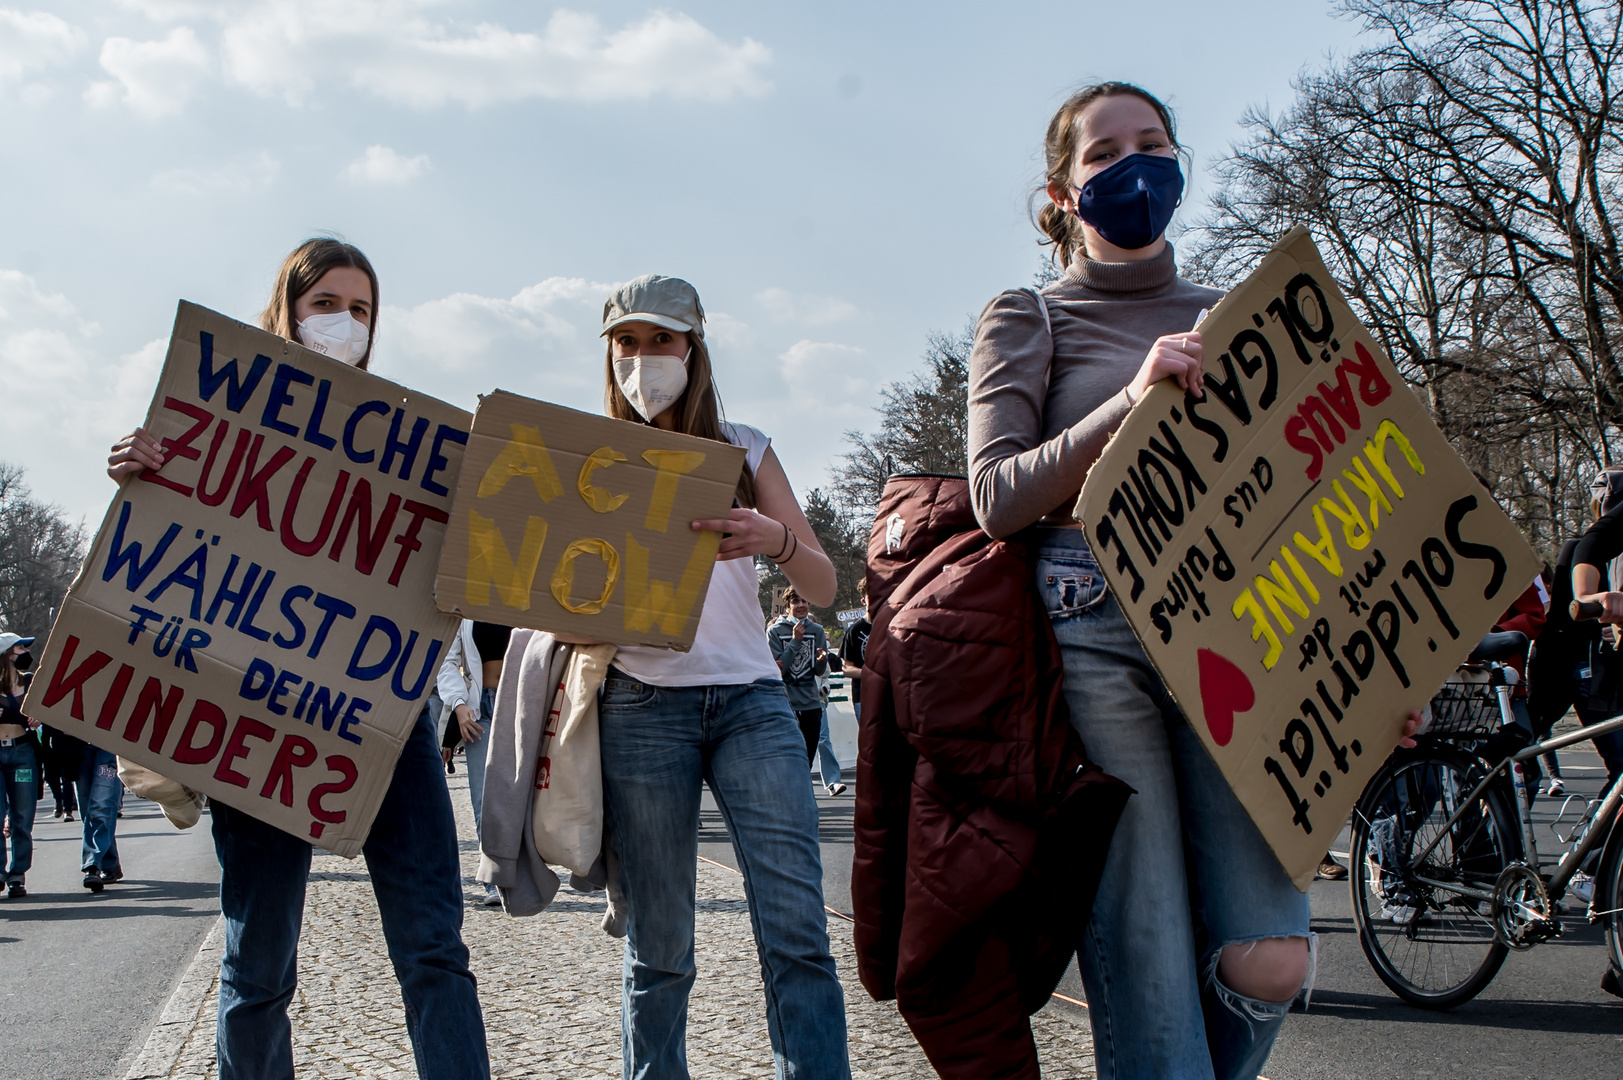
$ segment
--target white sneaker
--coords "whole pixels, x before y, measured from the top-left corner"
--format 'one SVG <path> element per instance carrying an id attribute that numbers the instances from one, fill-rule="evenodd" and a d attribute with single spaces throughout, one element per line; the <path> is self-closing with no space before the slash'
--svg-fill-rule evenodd
<path id="1" fill-rule="evenodd" d="M 1594 896 L 1594 878 L 1581 873 L 1575 875 L 1568 887 L 1569 893 L 1586 904 L 1592 903 Z"/>
<path id="2" fill-rule="evenodd" d="M 1546 793 L 1548 797 L 1559 797 L 1565 794 L 1564 784 L 1560 778 L 1553 778 Z"/>
<path id="3" fill-rule="evenodd" d="M 827 787 L 827 793 L 831 796 L 838 796 L 844 793 L 847 789 L 847 785 L 841 782 L 837 782 Z"/>
<path id="4" fill-rule="evenodd" d="M 1388 904 L 1382 906 L 1381 917 L 1390 921 L 1399 926 L 1407 925 L 1414 920 L 1417 910 L 1415 906 L 1408 904 L 1400 904 L 1394 905 Z"/>

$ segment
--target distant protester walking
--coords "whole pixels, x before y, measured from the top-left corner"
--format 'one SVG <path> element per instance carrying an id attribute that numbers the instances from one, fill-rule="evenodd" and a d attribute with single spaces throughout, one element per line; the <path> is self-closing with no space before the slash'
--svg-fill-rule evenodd
<path id="1" fill-rule="evenodd" d="M 474 816 L 477 836 L 482 840 L 482 809 L 488 745 L 487 739 L 511 628 L 496 624 L 463 620 L 459 632 L 439 670 L 437 682 L 439 698 L 452 715 L 446 726 L 445 745 L 454 746 L 458 740 L 464 749 L 470 801 Z M 498 907 L 502 904 L 495 885 L 486 884 L 484 906 Z"/>
<path id="2" fill-rule="evenodd" d="M 819 689 L 819 677 L 828 672 L 828 653 L 826 633 L 821 625 L 811 618 L 808 601 L 791 587 L 784 595 L 787 611 L 768 627 L 767 634 L 773 658 L 781 674 L 790 704 L 805 742 L 808 766 L 814 760 L 823 720 L 823 703 Z"/>
<path id="3" fill-rule="evenodd" d="M 85 744 L 78 739 L 43 723 L 37 731 L 40 738 L 42 770 L 55 802 L 54 817 L 69 823 L 73 822 L 78 808 L 76 785 L 82 758 L 85 752 Z"/>
<path id="4" fill-rule="evenodd" d="M 34 730 L 39 725 L 22 714 L 21 707 L 31 676 L 32 657 L 30 649 L 35 638 L 0 632 L 0 818 L 6 822 L 9 855 L 5 862 L 5 894 L 8 899 L 26 896 L 26 876 L 32 865 L 33 846 L 32 835 L 40 789 L 40 763 L 39 746 Z"/>

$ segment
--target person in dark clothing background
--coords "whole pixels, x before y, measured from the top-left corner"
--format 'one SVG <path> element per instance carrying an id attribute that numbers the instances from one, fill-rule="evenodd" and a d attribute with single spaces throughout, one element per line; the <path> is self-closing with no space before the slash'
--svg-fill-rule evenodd
<path id="1" fill-rule="evenodd" d="M 9 860 L 4 867 L 7 898 L 26 896 L 25 877 L 31 866 L 33 849 L 32 832 L 39 791 L 39 751 L 34 729 L 38 726 L 20 711 L 31 675 L 25 674 L 31 665 L 30 647 L 35 639 L 11 633 L 0 634 L 0 817 L 5 819 L 9 827 Z M 5 855 L 4 844 L 0 842 L 0 855 Z"/>
<path id="2" fill-rule="evenodd" d="M 782 675 L 790 705 L 806 743 L 808 766 L 814 759 L 822 725 L 823 707 L 817 679 L 828 671 L 827 638 L 823 627 L 810 617 L 808 601 L 792 588 L 784 595 L 788 611 L 767 629 L 769 647 Z"/>
<path id="3" fill-rule="evenodd" d="M 861 679 L 868 638 L 872 629 L 871 612 L 867 612 L 867 596 L 866 581 L 859 583 L 859 595 L 863 602 L 865 613 L 860 619 L 847 628 L 841 647 L 840 654 L 848 680 L 850 698 L 857 721 L 861 719 Z"/>
<path id="4" fill-rule="evenodd" d="M 1556 564 L 1550 613 L 1545 632 L 1540 635 L 1535 667 L 1530 678 L 1532 694 L 1538 707 L 1533 710 L 1534 735 L 1542 739 L 1570 706 L 1576 708 L 1580 722 L 1587 727 L 1616 715 L 1615 709 L 1594 707 L 1588 700 L 1593 665 L 1607 657 L 1617 664 L 1616 652 L 1603 649 L 1601 627 L 1595 623 L 1573 623 L 1567 609 L 1574 598 L 1603 604 L 1602 623 L 1623 624 L 1623 592 L 1613 591 L 1619 582 L 1615 562 L 1623 552 L 1623 467 L 1608 464 L 1593 481 L 1591 508 L 1599 517 L 1581 537 L 1564 545 Z M 1623 733 L 1613 733 L 1593 740 L 1607 768 L 1609 785 L 1623 775 Z"/>
<path id="5" fill-rule="evenodd" d="M 78 809 L 75 786 L 84 752 L 84 744 L 76 738 L 48 725 L 43 725 L 37 730 L 41 741 L 42 772 L 55 800 L 54 817 L 71 824 Z"/>

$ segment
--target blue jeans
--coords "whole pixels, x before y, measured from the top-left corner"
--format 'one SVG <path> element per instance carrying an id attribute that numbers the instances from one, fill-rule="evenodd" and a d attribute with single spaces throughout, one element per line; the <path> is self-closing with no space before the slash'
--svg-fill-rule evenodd
<path id="1" fill-rule="evenodd" d="M 819 741 L 817 748 L 822 779 L 825 787 L 829 787 L 841 781 L 841 768 L 831 742 L 827 707 L 825 706 L 822 714 Z"/>
<path id="2" fill-rule="evenodd" d="M 482 1016 L 460 929 L 463 909 L 460 862 L 452 812 L 432 719 L 425 708 L 408 739 L 363 850 L 377 900 L 390 958 L 399 982 L 418 1075 L 425 1080 L 486 1080 L 489 1070 Z M 293 1078 L 291 1027 L 286 1011 L 297 984 L 297 952 L 312 851 L 309 843 L 216 801 L 212 805 L 212 831 L 222 870 L 220 897 L 226 924 L 226 946 L 220 974 L 217 1052 L 221 1080 Z"/>
<path id="3" fill-rule="evenodd" d="M 85 871 L 95 866 L 105 872 L 121 866 L 116 842 L 117 814 L 122 802 L 123 786 L 117 775 L 117 758 L 112 752 L 85 745 L 77 784 L 78 798 L 82 815 L 83 837 L 81 865 Z"/>
<path id="4" fill-rule="evenodd" d="M 1067 703 L 1090 759 L 1134 788 L 1111 845 L 1095 905 L 1078 951 L 1100 1078 L 1252 1078 L 1264 1066 L 1289 1005 L 1242 997 L 1218 982 L 1216 964 L 1222 946 L 1277 937 L 1311 937 L 1309 897 L 1297 891 L 1153 670 L 1078 530 L 1044 530 L 1036 567 L 1036 583 L 1062 650 Z"/>
<path id="5" fill-rule="evenodd" d="M 608 837 L 618 857 L 628 914 L 622 1006 L 623 1073 L 627 1080 L 679 1080 L 688 1076 L 685 1049 L 688 997 L 695 978 L 694 919 L 701 782 L 708 784 L 727 825 L 742 875 L 765 988 L 769 1034 L 779 1080 L 849 1080 L 843 996 L 830 952 L 823 901 L 817 810 L 801 762 L 807 751 L 781 682 L 767 678 L 751 684 L 684 687 L 654 687 L 611 668 L 603 689 L 600 730 Z"/>
<path id="6" fill-rule="evenodd" d="M 5 881 L 21 881 L 31 867 L 33 847 L 32 832 L 40 789 L 40 770 L 36 744 L 32 738 L 25 737 L 8 746 L 0 747 L 0 818 L 10 819 L 10 858 L 5 870 Z"/>
<path id="7" fill-rule="evenodd" d="M 482 802 L 488 750 L 488 740 L 496 697 L 496 688 L 485 688 L 481 694 L 477 715 L 484 732 L 480 739 L 470 742 L 464 740 L 465 761 L 470 801 L 475 819 L 477 837 L 482 840 Z M 449 722 L 456 723 L 454 715 Z"/>

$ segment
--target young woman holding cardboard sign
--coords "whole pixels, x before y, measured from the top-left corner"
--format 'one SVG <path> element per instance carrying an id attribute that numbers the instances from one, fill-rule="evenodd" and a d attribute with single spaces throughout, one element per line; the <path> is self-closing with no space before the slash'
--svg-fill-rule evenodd
<path id="1" fill-rule="evenodd" d="M 694 915 L 701 784 L 707 782 L 728 825 L 746 889 L 766 990 L 770 1037 L 779 1077 L 844 1080 L 849 1077 L 843 999 L 828 944 L 815 806 L 802 738 L 765 636 L 752 555 L 773 557 L 799 592 L 818 603 L 832 602 L 836 579 L 764 434 L 752 428 L 723 422 L 704 337 L 703 311 L 692 285 L 678 279 L 647 275 L 612 292 L 605 305 L 606 407 L 610 416 L 742 446 L 748 451 L 735 506 L 726 519 L 693 521 L 691 528 L 725 533 L 690 652 L 638 647 L 620 649 L 604 683 L 599 721 L 608 838 L 617 855 L 628 912 L 623 1000 L 623 1068 L 625 1077 L 686 1077 L 685 1036 L 688 997 L 694 980 Z"/>
<path id="2" fill-rule="evenodd" d="M 387 945 L 405 1003 L 407 1028 L 420 1078 L 476 1080 L 490 1076 L 483 1020 L 460 929 L 463 909 L 460 859 L 453 814 L 441 768 L 435 725 L 426 708 L 409 736 L 363 849 L 378 902 Z M 290 1080 L 294 1076 L 288 1006 L 297 985 L 296 962 L 312 848 L 309 843 L 215 800 L 211 809 L 213 837 L 222 869 L 220 895 L 227 931 L 220 981 L 217 1050 L 221 1080 Z M 312 238 L 285 259 L 260 326 L 343 362 L 366 370 L 375 334 L 379 286 L 371 264 L 357 248 L 330 238 Z M 121 482 L 164 463 L 163 447 L 142 427 L 112 447 L 108 475 Z"/>
<path id="3" fill-rule="evenodd" d="M 1112 433 L 1151 385 L 1165 378 L 1202 397 L 1202 342 L 1194 324 L 1222 294 L 1180 279 L 1164 233 L 1184 189 L 1172 116 L 1156 98 L 1136 86 L 1107 82 L 1075 93 L 1051 120 L 1045 141 L 1046 199 L 1037 220 L 1064 275 L 1041 291 L 1013 289 L 992 300 L 979 317 L 970 363 L 969 438 L 971 484 L 976 517 L 993 537 L 1034 529 L 1036 581 L 1062 649 L 1070 716 L 1094 762 L 1136 788 L 1113 839 L 1090 921 L 1078 949 L 1101 1077 L 1254 1077 L 1265 1062 L 1293 997 L 1311 980 L 1312 950 L 1308 898 L 1297 891 L 1163 686 L 1114 600 L 1069 508 Z"/>

